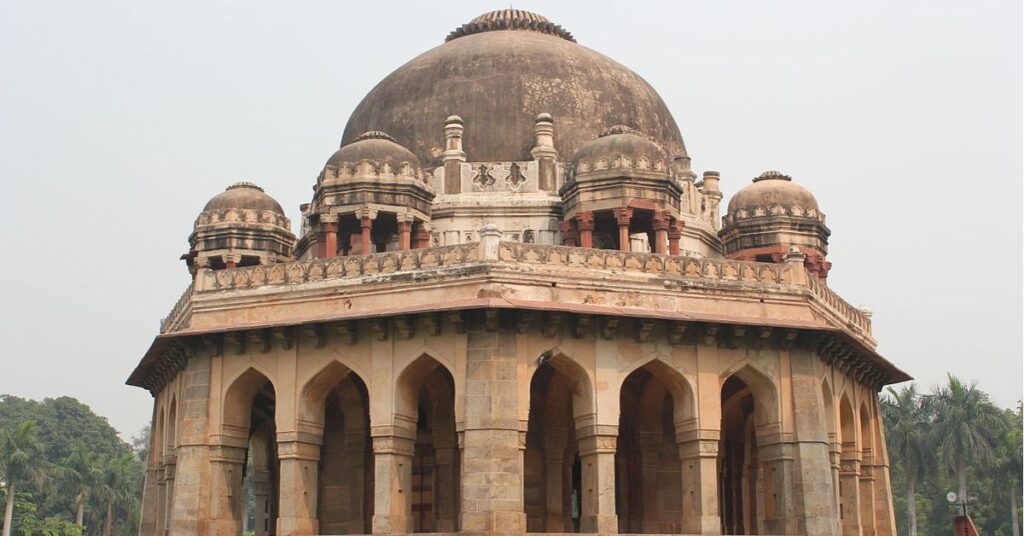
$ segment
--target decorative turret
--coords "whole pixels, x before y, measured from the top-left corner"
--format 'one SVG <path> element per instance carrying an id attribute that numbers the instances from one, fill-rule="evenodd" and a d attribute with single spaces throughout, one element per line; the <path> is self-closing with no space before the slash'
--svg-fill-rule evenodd
<path id="1" fill-rule="evenodd" d="M 682 190 L 679 182 L 673 178 L 673 161 L 660 145 L 630 127 L 617 125 L 604 130 L 600 137 L 582 146 L 573 157 L 574 175 L 560 190 L 564 201 L 563 214 L 566 222 L 575 221 L 575 230 L 563 224 L 563 238 L 574 243 L 578 235 L 580 246 L 629 251 L 653 251 L 659 253 L 678 250 L 678 238 L 670 245 L 669 236 L 678 237 L 678 233 L 670 233 L 670 229 L 680 227 L 679 213 Z"/>
<path id="2" fill-rule="evenodd" d="M 825 224 L 825 216 L 820 212 L 815 197 L 806 189 L 792 181 L 791 177 L 776 171 L 765 171 L 730 199 L 720 234 L 727 258 L 771 262 L 782 262 L 792 246 L 805 255 L 805 266 L 820 278 L 825 279 L 831 266 L 826 260 L 828 239 L 830 231 Z"/>
<path id="3" fill-rule="evenodd" d="M 239 182 L 230 186 L 207 203 L 195 222 L 193 232 L 189 237 L 190 251 L 182 256 L 193 276 L 199 268 L 218 269 L 290 261 L 295 238 L 290 229 L 290 221 L 285 215 L 279 203 L 257 186 L 249 182 Z"/>
<path id="4" fill-rule="evenodd" d="M 317 181 L 313 200 L 304 214 L 308 231 L 302 238 L 297 249 L 300 256 L 328 257 L 425 246 L 424 227 L 429 222 L 434 191 L 424 179 L 424 173 L 418 158 L 386 133 L 379 131 L 367 131 L 331 155 Z"/>

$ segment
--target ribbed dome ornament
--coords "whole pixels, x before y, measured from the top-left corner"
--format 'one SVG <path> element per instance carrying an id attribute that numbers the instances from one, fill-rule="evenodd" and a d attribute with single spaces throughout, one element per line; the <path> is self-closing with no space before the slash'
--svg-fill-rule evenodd
<path id="1" fill-rule="evenodd" d="M 486 13 L 475 18 L 450 33 L 446 38 L 446 42 L 461 37 L 485 32 L 503 30 L 521 30 L 534 31 L 560 37 L 572 42 L 577 42 L 570 32 L 541 15 L 528 11 L 516 9 L 504 9 Z"/>
<path id="2" fill-rule="evenodd" d="M 769 170 L 764 172 L 760 175 L 752 180 L 753 182 L 757 182 L 765 180 L 779 180 L 792 181 L 791 177 L 780 172 L 776 170 Z"/>
<path id="3" fill-rule="evenodd" d="M 373 130 L 362 133 L 356 139 L 356 141 L 371 139 L 381 139 L 397 143 L 396 139 L 383 131 L 377 130 Z"/>
<path id="4" fill-rule="evenodd" d="M 227 187 L 225 190 L 226 191 L 234 189 L 244 188 L 257 190 L 261 192 L 264 192 L 263 188 L 251 182 L 245 181 L 239 181 Z"/>
<path id="5" fill-rule="evenodd" d="M 598 137 L 600 138 L 620 134 L 631 134 L 646 138 L 646 136 L 636 129 L 625 125 L 614 125 L 607 128 L 600 133 Z"/>

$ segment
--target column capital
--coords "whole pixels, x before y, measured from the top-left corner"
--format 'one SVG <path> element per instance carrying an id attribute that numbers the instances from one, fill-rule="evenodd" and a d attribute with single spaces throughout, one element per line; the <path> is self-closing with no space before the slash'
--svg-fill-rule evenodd
<path id="1" fill-rule="evenodd" d="M 374 454 L 389 454 L 410 457 L 414 456 L 415 446 L 415 441 L 409 438 L 400 436 L 376 436 L 372 438 L 372 449 Z"/>
<path id="2" fill-rule="evenodd" d="M 670 213 L 667 211 L 655 211 L 652 222 L 654 230 L 669 230 L 672 218 Z"/>
<path id="3" fill-rule="evenodd" d="M 611 209 L 614 215 L 619 226 L 624 226 L 629 225 L 633 214 L 633 207 L 622 206 L 624 207 L 618 207 Z"/>
<path id="4" fill-rule="evenodd" d="M 322 224 L 337 224 L 338 222 L 339 216 L 336 214 L 328 212 L 322 212 L 319 217 Z"/>
<path id="5" fill-rule="evenodd" d="M 692 439 L 683 441 L 677 443 L 680 459 L 707 458 L 717 458 L 719 450 L 719 441 L 711 439 Z"/>
<path id="6" fill-rule="evenodd" d="M 594 227 L 594 216 L 593 212 L 587 211 L 582 211 L 577 213 L 576 218 L 575 216 L 577 228 L 582 231 L 583 230 L 592 231 Z"/>
<path id="7" fill-rule="evenodd" d="M 618 434 L 598 434 L 596 433 L 588 436 L 578 438 L 579 452 L 580 456 L 584 456 L 594 454 L 614 454 L 616 451 Z"/>
<path id="8" fill-rule="evenodd" d="M 378 210 L 369 208 L 365 206 L 356 210 L 357 217 L 361 220 L 361 224 L 365 226 L 368 219 L 371 222 L 376 219 L 378 214 Z"/>

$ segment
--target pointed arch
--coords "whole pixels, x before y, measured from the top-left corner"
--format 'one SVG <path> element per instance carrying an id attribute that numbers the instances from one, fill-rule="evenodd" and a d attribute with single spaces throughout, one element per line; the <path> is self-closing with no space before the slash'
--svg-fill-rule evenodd
<path id="1" fill-rule="evenodd" d="M 573 417 L 580 423 L 585 420 L 592 420 L 596 414 L 596 406 L 593 380 L 584 367 L 568 353 L 557 348 L 552 350 L 551 357 L 538 364 L 531 374 L 531 383 L 544 364 L 548 365 L 561 374 L 568 382 L 568 386 L 572 395 L 572 405 Z"/>
<path id="2" fill-rule="evenodd" d="M 693 386 L 684 374 L 660 354 L 653 353 L 645 358 L 633 362 L 623 370 L 620 376 L 620 382 L 617 387 L 620 392 L 625 381 L 633 372 L 642 368 L 651 372 L 665 385 L 672 397 L 674 406 L 674 416 L 676 423 L 682 423 L 696 418 L 696 401 Z"/>
<path id="3" fill-rule="evenodd" d="M 858 415 L 859 419 L 859 429 L 860 433 L 859 440 L 859 444 L 862 455 L 862 459 L 866 462 L 870 462 L 872 457 L 873 452 L 872 448 L 874 444 L 872 426 L 872 417 L 866 402 L 862 401 L 860 406 Z"/>
<path id="4" fill-rule="evenodd" d="M 275 394 L 277 390 L 270 378 L 254 366 L 249 366 L 233 378 L 223 397 L 221 421 L 226 433 L 233 430 L 236 434 L 240 432 L 241 437 L 246 437 L 251 423 L 251 408 L 254 401 L 259 394 L 268 389 Z"/>
<path id="5" fill-rule="evenodd" d="M 840 420 L 839 435 L 840 441 L 844 452 L 851 452 L 857 450 L 857 432 L 856 419 L 853 410 L 853 406 L 850 400 L 848 393 L 844 393 L 840 398 L 839 415 Z"/>
<path id="6" fill-rule="evenodd" d="M 822 408 L 823 428 L 827 435 L 830 443 L 836 442 L 837 432 L 837 415 L 835 409 L 835 398 L 832 390 L 827 378 L 823 378 L 821 385 L 822 400 L 823 402 Z"/>
<path id="7" fill-rule="evenodd" d="M 365 386 L 366 382 L 350 366 L 337 359 L 333 359 L 310 376 L 301 387 L 297 403 L 297 412 L 299 421 L 321 426 L 324 422 L 325 403 L 328 396 L 342 380 L 351 374 L 357 377 Z"/>
<path id="8" fill-rule="evenodd" d="M 771 375 L 761 370 L 751 362 L 745 361 L 726 371 L 720 378 L 720 385 L 724 388 L 727 382 L 732 378 L 737 378 L 750 389 L 755 401 L 754 408 L 755 425 L 760 426 L 781 422 L 781 412 L 779 406 L 779 398 L 776 379 Z"/>
<path id="9" fill-rule="evenodd" d="M 165 421 L 164 414 L 164 409 L 161 405 L 157 411 L 155 422 L 151 430 L 152 439 L 151 444 L 151 457 L 157 467 L 163 463 L 164 447 L 164 441 L 163 443 Z"/>
<path id="10" fill-rule="evenodd" d="M 168 415 L 166 423 L 166 429 L 164 434 L 165 440 L 165 452 L 169 453 L 174 452 L 177 446 L 177 403 L 176 396 L 172 393 L 171 399 L 168 405 Z"/>
<path id="11" fill-rule="evenodd" d="M 418 357 L 406 365 L 396 376 L 394 399 L 394 412 L 397 418 L 402 417 L 409 423 L 414 425 L 417 419 L 420 392 L 432 372 L 439 367 L 445 371 L 449 377 L 454 377 L 453 373 L 439 360 L 429 353 L 421 353 Z"/>

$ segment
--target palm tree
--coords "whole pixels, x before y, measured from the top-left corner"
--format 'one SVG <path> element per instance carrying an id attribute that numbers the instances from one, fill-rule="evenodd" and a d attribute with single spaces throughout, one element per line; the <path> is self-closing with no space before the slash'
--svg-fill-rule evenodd
<path id="1" fill-rule="evenodd" d="M 17 487 L 23 484 L 32 485 L 38 489 L 44 490 L 49 487 L 49 480 L 46 469 L 48 465 L 44 456 L 44 447 L 38 436 L 37 426 L 34 421 L 23 421 L 16 429 L 0 429 L 0 474 L 5 476 L 7 483 L 7 497 L 4 514 L 3 536 L 10 536 L 12 528 L 14 499 Z"/>
<path id="2" fill-rule="evenodd" d="M 77 526 L 83 526 L 85 506 L 88 501 L 93 490 L 99 487 L 102 480 L 103 473 L 95 455 L 84 444 L 78 443 L 72 448 L 71 452 L 64 462 L 67 473 L 67 482 L 73 489 L 76 512 L 75 522 Z"/>
<path id="3" fill-rule="evenodd" d="M 1020 536 L 1017 501 L 1021 487 L 1021 476 L 1024 471 L 1024 461 L 1022 461 L 1022 420 L 1022 409 L 1019 402 L 1016 411 L 1006 410 L 1004 416 L 1007 424 L 1005 432 L 1000 438 L 995 450 L 995 462 L 990 469 L 990 476 L 994 485 L 1000 487 L 1000 491 L 1009 495 L 1010 504 L 1011 528 L 1013 536 Z"/>
<path id="4" fill-rule="evenodd" d="M 102 467 L 102 479 L 94 493 L 105 508 L 105 516 L 102 536 L 110 536 L 116 507 L 129 512 L 135 507 L 138 502 L 136 484 L 134 477 L 136 466 L 139 463 L 135 455 L 129 452 L 103 460 Z"/>
<path id="5" fill-rule="evenodd" d="M 906 477 L 906 489 L 908 532 L 910 536 L 917 536 L 917 516 L 915 498 L 915 486 L 934 463 L 934 457 L 928 441 L 929 415 L 921 403 L 915 385 L 912 384 L 898 391 L 888 387 L 889 396 L 882 398 L 881 403 L 886 431 L 886 436 L 890 454 L 903 466 Z"/>
<path id="6" fill-rule="evenodd" d="M 967 502 L 967 469 L 972 462 L 987 468 L 992 462 L 995 442 L 1005 425 L 999 410 L 991 402 L 987 394 L 976 387 L 976 382 L 966 384 L 949 373 L 947 385 L 933 388 L 932 393 L 923 399 L 933 416 L 931 441 L 941 459 L 955 476 L 958 483 L 958 493 L 962 501 Z"/>

